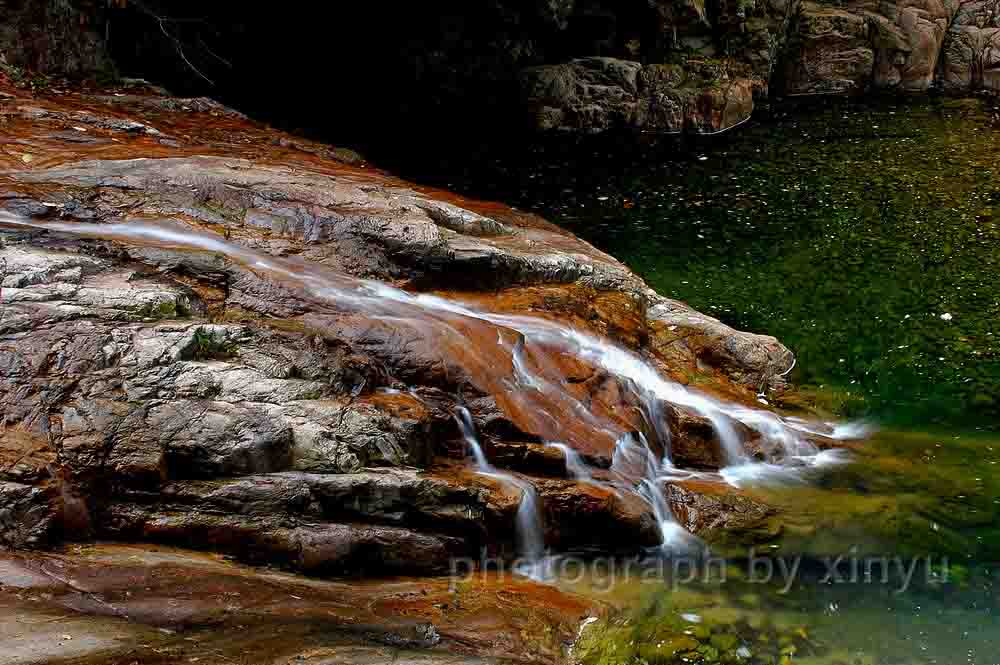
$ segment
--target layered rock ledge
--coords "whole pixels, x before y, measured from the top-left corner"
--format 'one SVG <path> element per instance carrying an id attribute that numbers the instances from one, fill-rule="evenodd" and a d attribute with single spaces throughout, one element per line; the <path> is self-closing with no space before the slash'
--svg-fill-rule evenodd
<path id="1" fill-rule="evenodd" d="M 425 665 L 494 665 L 559 661 L 564 643 L 573 639 L 583 618 L 601 615 L 603 608 L 582 598 L 519 578 L 503 575 L 475 576 L 453 587 L 447 579 L 397 579 L 387 582 L 349 582 L 318 580 L 234 564 L 221 557 L 156 546 L 99 545 L 75 546 L 53 553 L 0 553 L 0 643 L 6 664 L 19 665 L 54 662 L 93 665 L 136 662 L 156 664 L 253 662 L 262 665 L 391 665 L 398 662 Z"/>
<path id="2" fill-rule="evenodd" d="M 216 251 L 186 249 L 166 241 L 135 242 L 18 226 L 16 220 L 77 225 L 166 224 L 324 274 L 367 278 L 503 314 L 523 314 L 568 324 L 632 350 L 673 380 L 750 404 L 762 387 L 780 390 L 792 354 L 773 338 L 740 332 L 655 293 L 617 261 L 533 215 L 408 184 L 329 147 L 281 134 L 211 101 L 112 91 L 35 97 L 0 89 L 4 142 L 0 162 L 0 262 L 3 290 L 0 308 L 0 498 L 0 543 L 15 548 L 52 546 L 62 540 L 98 537 L 185 544 L 318 573 L 442 573 L 454 556 L 512 552 L 519 492 L 508 484 L 471 472 L 454 414 L 459 405 L 468 408 L 490 459 L 514 473 L 530 475 L 542 502 L 547 544 L 560 550 L 611 544 L 626 548 L 657 544 L 660 538 L 649 506 L 634 495 L 569 477 L 566 462 L 504 391 L 468 368 L 483 364 L 503 376 L 503 360 L 469 355 L 496 347 L 496 329 L 465 328 L 459 337 L 437 339 L 421 327 L 401 328 L 384 316 L 364 316 Z M 627 405 L 628 385 L 590 365 L 554 355 L 565 368 L 567 391 L 640 431 L 643 417 Z M 677 463 L 702 470 L 721 466 L 720 443 L 704 417 L 663 405 Z M 598 469 L 610 466 L 614 442 L 583 437 L 579 452 Z"/>

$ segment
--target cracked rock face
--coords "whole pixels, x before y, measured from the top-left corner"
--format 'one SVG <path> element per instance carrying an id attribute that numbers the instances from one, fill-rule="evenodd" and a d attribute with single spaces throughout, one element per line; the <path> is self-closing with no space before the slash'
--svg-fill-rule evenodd
<path id="1" fill-rule="evenodd" d="M 921 94 L 935 85 L 953 94 L 964 94 L 980 90 L 995 91 L 997 87 L 995 71 L 1000 61 L 1000 5 L 994 0 L 914 0 L 891 3 L 854 1 L 839 5 L 823 2 L 802 1 L 797 23 L 789 39 L 790 50 L 785 63 L 785 91 L 790 94 L 859 94 L 871 88 Z"/>
<path id="2" fill-rule="evenodd" d="M 521 86 L 536 128 L 540 130 L 565 130 L 589 132 L 628 128 L 672 134 L 686 133 L 714 133 L 728 129 L 747 120 L 753 112 L 753 91 L 766 87 L 766 83 L 748 73 L 738 74 L 721 65 L 714 71 L 707 65 L 642 64 L 613 58 L 584 58 L 562 64 L 541 66 L 524 70 L 521 75 Z"/>
<path id="3" fill-rule="evenodd" d="M 454 414 L 459 405 L 468 407 L 488 455 L 535 483 L 543 508 L 547 542 L 558 547 L 654 545 L 660 537 L 648 506 L 636 497 L 568 477 L 561 454 L 543 445 L 543 433 L 498 380 L 511 358 L 496 355 L 498 328 L 461 324 L 452 338 L 424 325 L 401 325 L 399 312 L 361 313 L 276 272 L 374 279 L 505 315 L 530 313 L 613 341 L 642 356 L 666 376 L 750 403 L 761 387 L 780 388 L 792 354 L 773 338 L 743 333 L 653 292 L 616 260 L 530 214 L 405 183 L 369 167 L 335 160 L 338 151 L 262 127 L 204 100 L 78 94 L 24 100 L 14 90 L 2 101 L 15 151 L 0 153 L 0 265 L 4 266 L 0 312 L 0 543 L 18 548 L 49 545 L 66 536 L 151 540 L 222 550 L 256 562 L 272 562 L 314 572 L 442 572 L 453 555 L 514 552 L 519 490 L 470 471 Z M 628 405 L 628 386 L 581 360 L 553 353 L 550 359 L 567 378 L 566 391 L 629 428 L 641 427 L 641 415 Z M 161 225 L 255 252 L 253 261 L 238 260 L 210 243 L 197 251 L 157 238 L 101 239 L 100 234 L 24 228 L 10 222 L 21 219 L 60 224 Z M 668 423 L 685 464 L 707 470 L 720 465 L 719 443 L 697 418 L 677 412 Z M 581 452 L 598 468 L 610 465 L 614 442 L 590 438 Z M 67 141 L 67 131 L 88 140 Z"/>

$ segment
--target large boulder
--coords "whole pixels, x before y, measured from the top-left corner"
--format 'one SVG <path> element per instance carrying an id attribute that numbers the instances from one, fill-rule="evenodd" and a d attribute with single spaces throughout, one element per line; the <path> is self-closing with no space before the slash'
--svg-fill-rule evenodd
<path id="1" fill-rule="evenodd" d="M 803 2 L 789 47 L 791 53 L 785 64 L 784 80 L 785 92 L 793 95 L 816 94 L 855 94 L 864 91 L 871 81 L 875 63 L 875 52 L 869 36 L 869 19 L 848 9 L 812 2 Z"/>
<path id="2" fill-rule="evenodd" d="M 528 68 L 521 73 L 522 89 L 536 128 L 596 132 L 612 129 L 637 129 L 667 133 L 713 133 L 730 128 L 746 120 L 752 112 L 754 88 L 763 84 L 747 76 L 735 74 L 728 62 L 693 59 L 684 65 L 643 64 L 612 58 L 584 58 L 561 64 Z"/>
<path id="3" fill-rule="evenodd" d="M 978 0 L 970 2 L 959 2 L 953 9 L 953 17 L 945 41 L 941 71 L 942 83 L 945 90 L 957 94 L 983 89 L 996 93 L 1000 91 L 1000 4 L 993 0 Z"/>
<path id="4" fill-rule="evenodd" d="M 345 161 L 327 147 L 283 135 L 209 102 L 152 96 L 73 94 L 27 100 L 13 90 L 6 127 L 21 140 L 15 153 L 0 154 L 0 261 L 4 267 L 0 308 L 0 474 L 5 502 L 0 539 L 16 546 L 43 545 L 63 534 L 161 540 L 243 553 L 306 570 L 440 571 L 450 555 L 475 553 L 481 545 L 513 553 L 517 514 L 528 484 L 535 486 L 547 543 L 560 547 L 656 545 L 659 534 L 649 505 L 626 490 L 610 490 L 604 470 L 594 482 L 575 474 L 552 441 L 565 441 L 597 468 L 611 465 L 618 437 L 648 425 L 631 381 L 590 353 L 571 353 L 558 342 L 567 325 L 595 348 L 623 347 L 668 379 L 691 380 L 750 404 L 760 389 L 779 388 L 791 354 L 774 339 L 742 333 L 655 293 L 618 261 L 533 215 L 420 187 Z M 718 441 L 697 414 L 670 415 L 678 462 L 705 469 L 720 466 Z M 614 83 L 642 95 L 658 86 L 672 95 L 675 71 L 602 61 Z M 470 449 L 455 419 L 465 408 L 489 459 L 517 475 L 514 480 L 469 473 L 463 461 Z M 697 115 L 687 126 L 716 126 L 726 115 Z M 47 227 L 25 229 L 26 218 Z"/>

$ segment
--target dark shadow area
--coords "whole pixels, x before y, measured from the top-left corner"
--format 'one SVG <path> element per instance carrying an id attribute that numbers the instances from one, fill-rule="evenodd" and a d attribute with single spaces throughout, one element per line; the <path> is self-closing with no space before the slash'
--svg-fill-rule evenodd
<path id="1" fill-rule="evenodd" d="M 208 95 L 281 128 L 359 150 L 373 156 L 397 153 L 401 146 L 416 150 L 464 145 L 471 141 L 503 144 L 528 129 L 517 85 L 517 73 L 525 67 L 590 55 L 612 56 L 647 62 L 662 55 L 664 44 L 654 11 L 646 0 L 541 3 L 530 0 L 440 0 L 432 5 L 395 3 L 298 3 L 269 7 L 225 0 L 215 2 L 132 0 L 108 8 L 106 33 L 111 55 L 123 76 L 144 78 L 163 85 L 176 95 Z"/>

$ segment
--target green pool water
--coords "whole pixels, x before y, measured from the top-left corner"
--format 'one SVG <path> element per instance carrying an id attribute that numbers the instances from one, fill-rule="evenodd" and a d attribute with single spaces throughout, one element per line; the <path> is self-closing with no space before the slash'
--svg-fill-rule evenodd
<path id="1" fill-rule="evenodd" d="M 1000 661 L 1000 622 L 998 513 L 1000 509 L 1000 443 L 992 437 L 883 431 L 873 437 L 848 465 L 817 474 L 809 484 L 755 489 L 753 496 L 776 509 L 782 528 L 775 540 L 731 547 L 713 541 L 707 555 L 696 550 L 639 562 L 607 559 L 557 567 L 557 582 L 569 590 L 596 598 L 613 609 L 589 625 L 574 650 L 581 665 L 672 665 L 725 663 L 735 665 L 997 665 Z M 740 533 L 729 529 L 729 536 L 740 542 Z"/>
<path id="2" fill-rule="evenodd" d="M 726 584 L 675 583 L 668 579 L 618 592 L 628 608 L 588 626 L 573 652 L 583 665 L 682 665 L 686 663 L 764 665 L 995 665 L 1000 661 L 997 646 L 1000 635 L 995 616 L 998 609 L 991 576 L 971 576 L 959 582 L 926 582 L 922 574 L 915 587 L 899 594 L 899 586 L 863 583 L 819 584 L 824 573 L 808 573 L 789 589 L 780 584 L 762 584 L 733 572 Z"/>
<path id="3" fill-rule="evenodd" d="M 660 291 L 739 328 L 776 335 L 797 354 L 792 381 L 842 417 L 867 417 L 883 427 L 848 464 L 825 471 L 804 486 L 760 488 L 756 496 L 775 509 L 782 536 L 763 548 L 769 557 L 804 557 L 803 572 L 786 591 L 781 584 L 755 584 L 737 573 L 719 585 L 623 582 L 611 593 L 576 583 L 570 588 L 607 599 L 618 608 L 586 630 L 575 654 L 586 665 L 679 665 L 685 663 L 745 663 L 751 665 L 990 665 L 1000 664 L 1000 625 L 995 585 L 1000 557 L 1000 331 L 994 329 L 1000 310 L 1000 233 L 993 210 L 1000 205 L 1000 135 L 990 107 L 981 100 L 920 100 L 868 102 L 822 100 L 769 110 L 732 133 L 684 142 L 633 137 L 552 137 L 527 145 L 515 141 L 469 142 L 456 149 L 417 148 L 388 166 L 410 178 L 535 211 L 622 260 Z M 830 584 L 817 570 L 825 557 L 934 557 L 936 574 L 949 567 L 945 579 L 925 576 L 905 589 L 878 583 Z M 714 544 L 738 570 L 743 542 L 736 547 Z"/>
<path id="4" fill-rule="evenodd" d="M 527 146 L 510 142 L 468 146 L 458 153 L 418 149 L 415 163 L 394 166 L 409 176 L 539 212 L 625 262 L 661 293 L 684 301 L 737 327 L 775 335 L 797 353 L 796 384 L 836 392 L 835 407 L 843 416 L 868 416 L 891 426 L 993 428 L 1000 424 L 1000 331 L 994 330 L 1000 307 L 1000 231 L 993 211 L 1000 203 L 1000 134 L 984 101 L 928 100 L 865 104 L 843 100 L 822 100 L 792 109 L 772 111 L 730 133 L 698 141 L 646 141 L 634 137 L 552 138 Z"/>

